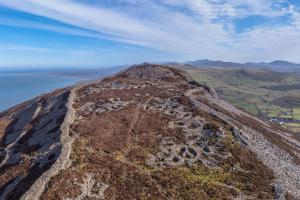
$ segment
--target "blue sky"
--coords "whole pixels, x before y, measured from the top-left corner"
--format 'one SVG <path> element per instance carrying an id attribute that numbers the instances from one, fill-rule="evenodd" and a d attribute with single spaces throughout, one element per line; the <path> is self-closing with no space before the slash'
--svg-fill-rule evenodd
<path id="1" fill-rule="evenodd" d="M 296 0 L 42 0 L 0 0 L 0 67 L 96 67 L 138 63 L 143 62 L 174 61 L 182 61 L 205 58 L 209 59 L 242 62 L 251 62 L 269 61 L 279 59 L 296 62 L 300 62 L 300 1 Z"/>

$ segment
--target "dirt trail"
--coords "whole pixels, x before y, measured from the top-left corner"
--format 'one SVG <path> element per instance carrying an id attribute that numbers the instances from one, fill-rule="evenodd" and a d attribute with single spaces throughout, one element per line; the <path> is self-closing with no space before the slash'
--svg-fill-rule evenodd
<path id="1" fill-rule="evenodd" d="M 74 122 L 75 118 L 75 111 L 73 107 L 71 106 L 73 105 L 76 94 L 76 90 L 80 88 L 82 86 L 79 86 L 71 88 L 69 97 L 67 105 L 68 110 L 66 115 L 64 121 L 61 126 L 61 142 L 62 148 L 60 156 L 58 158 L 51 168 L 43 174 L 42 175 L 31 187 L 23 196 L 20 200 L 38 200 L 44 191 L 47 184 L 50 181 L 51 177 L 55 176 L 58 172 L 68 167 L 71 162 L 70 160 L 70 156 L 72 149 L 72 145 L 74 140 L 75 139 L 70 136 L 69 131 L 70 133 L 70 125 Z"/>

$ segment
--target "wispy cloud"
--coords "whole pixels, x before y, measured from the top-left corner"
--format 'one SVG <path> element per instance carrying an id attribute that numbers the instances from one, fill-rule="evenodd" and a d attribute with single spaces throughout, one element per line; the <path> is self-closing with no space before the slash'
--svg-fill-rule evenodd
<path id="1" fill-rule="evenodd" d="M 49 52 L 50 49 L 48 48 L 35 47 L 31 46 L 21 45 L 12 45 L 4 44 L 0 44 L 0 51 L 23 51 L 40 52 Z"/>
<path id="2" fill-rule="evenodd" d="M 168 52 L 180 54 L 185 58 L 196 58 L 202 57 L 214 59 L 218 58 L 226 60 L 244 61 L 261 59 L 266 60 L 276 58 L 300 61 L 298 54 L 300 50 L 300 13 L 297 6 L 283 0 L 225 0 L 221 1 L 211 0 L 146 0 L 86 1 L 58 0 L 0 0 L 0 5 L 56 20 L 75 27 L 65 27 L 54 25 L 46 25 L 41 23 L 20 21 L 18 22 L 0 19 L 0 23 L 5 24 L 41 29 L 88 37 L 103 38 L 123 43 L 138 45 L 161 50 Z M 272 20 L 282 17 L 290 18 L 285 23 L 275 26 L 258 24 L 246 30 L 236 32 L 235 20 L 245 18 L 249 16 L 260 16 Z"/>

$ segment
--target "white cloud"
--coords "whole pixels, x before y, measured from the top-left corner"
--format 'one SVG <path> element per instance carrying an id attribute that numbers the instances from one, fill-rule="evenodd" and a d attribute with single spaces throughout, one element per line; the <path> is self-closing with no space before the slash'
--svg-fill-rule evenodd
<path id="1" fill-rule="evenodd" d="M 289 8 L 289 10 L 293 18 L 293 20 L 292 24 L 297 28 L 300 30 L 300 13 L 298 9 L 297 11 L 297 9 L 294 5 L 290 5 Z"/>
<path id="2" fill-rule="evenodd" d="M 86 29 L 92 31 L 37 23 L 20 21 L 18 22 L 0 19 L 0 23 L 6 23 L 12 25 L 43 29 L 89 37 L 104 38 L 130 44 L 140 45 L 182 55 L 183 58 L 201 58 L 219 59 L 240 61 L 273 59 L 278 58 L 300 61 L 298 54 L 300 47 L 299 43 L 300 37 L 300 15 L 296 7 L 283 0 L 165 0 L 161 1 L 153 0 L 125 0 L 111 1 L 112 4 L 123 2 L 122 7 L 118 6 L 108 8 L 101 4 L 90 5 L 69 0 L 0 0 L 0 5 L 57 20 L 67 24 Z M 251 15 L 258 15 L 271 18 L 292 15 L 292 23 L 288 23 L 274 27 L 270 26 L 266 27 L 258 26 L 242 32 L 235 32 L 235 27 L 232 20 L 245 17 Z M 287 7 L 277 6 L 286 3 Z"/>

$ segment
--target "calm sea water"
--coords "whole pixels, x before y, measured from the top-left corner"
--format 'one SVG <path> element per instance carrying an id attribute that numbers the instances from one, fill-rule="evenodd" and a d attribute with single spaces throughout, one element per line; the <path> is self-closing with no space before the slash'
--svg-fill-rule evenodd
<path id="1" fill-rule="evenodd" d="M 0 112 L 25 101 L 42 94 L 53 91 L 55 89 L 61 88 L 75 84 L 79 82 L 95 79 L 103 78 L 103 77 L 111 75 L 118 72 L 127 66 L 116 66 L 118 67 L 105 68 L 83 69 L 53 69 L 41 70 L 37 69 L 29 70 L 17 70 L 11 71 L 0 69 Z"/>
<path id="2" fill-rule="evenodd" d="M 69 76 L 64 76 L 52 75 L 40 73 L 24 73 L 26 72 L 18 73 L 14 72 L 7 73 L 9 72 L 1 73 L 0 71 L 0 112 L 4 110 L 20 103 L 24 101 L 32 98 L 38 95 L 49 92 L 55 89 L 60 88 L 71 85 L 83 80 L 83 77 Z"/>

